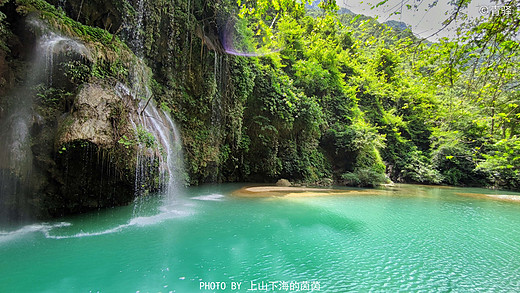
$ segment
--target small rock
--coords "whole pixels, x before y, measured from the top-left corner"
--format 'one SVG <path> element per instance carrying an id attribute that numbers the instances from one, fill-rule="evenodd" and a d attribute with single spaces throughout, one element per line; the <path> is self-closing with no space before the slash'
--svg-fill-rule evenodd
<path id="1" fill-rule="evenodd" d="M 289 182 L 287 179 L 281 179 L 276 182 L 276 186 L 287 187 L 291 186 L 290 180 Z"/>
<path id="2" fill-rule="evenodd" d="M 334 182 L 331 178 L 323 178 L 321 181 L 321 186 L 332 186 Z"/>

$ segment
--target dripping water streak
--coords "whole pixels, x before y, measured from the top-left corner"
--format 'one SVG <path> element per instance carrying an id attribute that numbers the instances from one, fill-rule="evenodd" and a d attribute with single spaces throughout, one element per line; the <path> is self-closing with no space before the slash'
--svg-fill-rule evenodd
<path id="1" fill-rule="evenodd" d="M 174 200 L 176 195 L 180 193 L 185 181 L 184 176 L 182 145 L 180 133 L 167 112 L 158 109 L 153 99 L 147 104 L 147 99 L 139 101 L 139 106 L 137 110 L 137 121 L 131 118 L 130 121 L 136 133 L 144 130 L 153 135 L 157 143 L 156 147 L 145 146 L 139 141 L 136 161 L 135 180 L 135 186 L 136 206 L 134 206 L 134 216 L 139 214 L 140 204 L 140 200 L 146 192 L 145 183 L 154 173 L 153 168 L 154 162 L 158 163 L 160 181 L 160 186 L 165 192 L 165 204 L 170 205 Z M 121 95 L 125 95 L 135 97 L 132 91 L 122 84 L 117 84 L 116 91 Z M 149 91 L 144 87 L 149 95 Z"/>

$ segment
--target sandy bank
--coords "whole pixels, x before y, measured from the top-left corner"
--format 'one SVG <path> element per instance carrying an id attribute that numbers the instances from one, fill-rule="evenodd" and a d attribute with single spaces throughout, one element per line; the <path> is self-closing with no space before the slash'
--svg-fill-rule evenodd
<path id="1" fill-rule="evenodd" d="M 502 201 L 515 202 L 519 202 L 520 204 L 520 196 L 516 195 L 495 194 L 491 194 L 471 193 L 454 193 L 457 195 L 469 197 L 482 198 L 492 199 Z"/>
<path id="2" fill-rule="evenodd" d="M 342 195 L 340 196 L 357 195 L 376 195 L 381 194 L 385 191 L 371 189 L 349 190 L 322 188 L 294 187 L 265 186 L 264 186 L 255 186 L 251 187 L 245 187 L 235 191 L 232 194 L 239 197 L 247 197 L 251 198 L 256 197 L 306 197 L 329 196 L 335 196 Z"/>

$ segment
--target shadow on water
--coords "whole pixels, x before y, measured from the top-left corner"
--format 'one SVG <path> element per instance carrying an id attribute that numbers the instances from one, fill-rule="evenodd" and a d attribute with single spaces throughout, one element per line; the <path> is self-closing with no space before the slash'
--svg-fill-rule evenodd
<path id="1" fill-rule="evenodd" d="M 339 233 L 355 233 L 355 234 L 363 232 L 365 228 L 363 222 L 351 219 L 343 215 L 339 215 L 324 208 L 301 204 L 297 208 L 285 209 L 286 212 L 282 214 L 283 218 L 287 219 L 293 228 L 313 228 L 317 226 L 321 226 L 332 230 Z"/>

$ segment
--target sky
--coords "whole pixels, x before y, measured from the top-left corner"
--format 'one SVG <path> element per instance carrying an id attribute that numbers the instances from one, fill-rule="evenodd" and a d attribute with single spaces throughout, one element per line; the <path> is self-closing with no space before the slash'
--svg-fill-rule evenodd
<path id="1" fill-rule="evenodd" d="M 439 0 L 436 6 L 429 8 L 429 4 L 433 3 L 436 0 L 388 0 L 385 4 L 373 9 L 370 8 L 383 0 L 336 0 L 339 6 L 347 8 L 357 14 L 362 14 L 374 17 L 378 16 L 378 21 L 383 22 L 390 20 L 396 20 L 404 22 L 412 26 L 412 31 L 422 37 L 428 37 L 436 32 L 443 27 L 443 23 L 454 10 L 454 6 L 448 4 L 449 0 Z M 463 12 L 470 17 L 489 16 L 492 12 L 498 8 L 494 3 L 488 0 L 473 0 Z M 442 37 L 446 37 L 455 36 L 454 31 L 457 27 L 457 22 L 453 22 L 450 26 L 428 39 L 434 41 Z M 413 6 L 411 9 L 407 9 L 406 4 Z M 390 15 L 397 11 L 402 14 L 394 15 Z M 415 9 L 413 8 L 414 4 L 419 6 Z"/>

